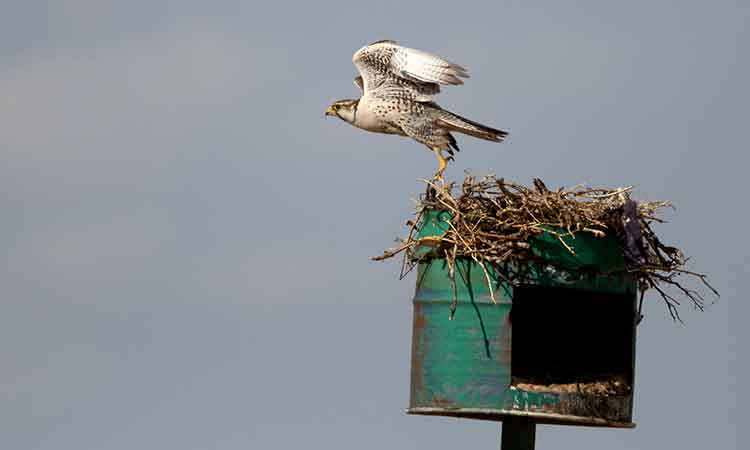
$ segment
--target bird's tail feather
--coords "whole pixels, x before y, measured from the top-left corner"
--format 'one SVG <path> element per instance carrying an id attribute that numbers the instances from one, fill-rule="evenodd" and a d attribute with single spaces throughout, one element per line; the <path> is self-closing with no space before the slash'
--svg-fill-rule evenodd
<path id="1" fill-rule="evenodd" d="M 443 110 L 438 122 L 442 127 L 450 131 L 454 131 L 490 141 L 497 142 L 503 142 L 508 135 L 507 132 L 489 127 L 465 118 L 453 113 Z"/>

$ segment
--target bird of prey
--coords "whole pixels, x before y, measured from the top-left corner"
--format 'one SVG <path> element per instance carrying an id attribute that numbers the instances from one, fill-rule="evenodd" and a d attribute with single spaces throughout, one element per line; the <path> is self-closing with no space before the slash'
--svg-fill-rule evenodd
<path id="1" fill-rule="evenodd" d="M 495 142 L 501 142 L 508 136 L 507 132 L 483 125 L 446 110 L 433 101 L 432 97 L 440 92 L 440 85 L 463 85 L 462 78 L 469 78 L 466 69 L 445 59 L 420 50 L 404 47 L 391 40 L 376 41 L 360 49 L 353 55 L 353 62 L 360 74 L 354 81 L 362 93 L 360 99 L 345 99 L 334 102 L 326 109 L 326 115 L 334 116 L 354 126 L 368 131 L 409 137 L 426 146 L 435 153 L 440 163 L 436 178 L 441 177 L 447 161 L 453 159 L 454 151 L 460 150 L 451 132 L 456 132 Z M 445 150 L 450 156 L 446 159 L 443 154 Z"/>

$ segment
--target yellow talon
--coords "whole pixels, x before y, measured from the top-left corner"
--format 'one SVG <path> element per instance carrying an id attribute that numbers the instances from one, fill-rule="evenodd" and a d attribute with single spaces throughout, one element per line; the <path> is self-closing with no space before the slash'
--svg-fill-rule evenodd
<path id="1" fill-rule="evenodd" d="M 438 159 L 439 163 L 439 168 L 435 176 L 435 178 L 442 178 L 442 175 L 445 169 L 447 164 L 446 160 L 443 156 L 440 148 L 438 147 L 433 147 L 433 151 L 436 155 Z"/>

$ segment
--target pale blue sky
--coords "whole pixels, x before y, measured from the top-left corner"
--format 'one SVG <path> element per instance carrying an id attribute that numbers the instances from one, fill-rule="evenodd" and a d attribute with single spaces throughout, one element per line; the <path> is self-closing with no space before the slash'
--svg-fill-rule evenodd
<path id="1" fill-rule="evenodd" d="M 245 449 L 296 448 L 416 449 L 499 448 L 500 426 L 493 423 L 407 416 L 412 280 L 397 281 L 398 263 L 371 262 L 402 230 L 424 177 L 434 173 L 435 157 L 418 144 L 397 137 L 368 134 L 322 115 L 329 101 L 356 96 L 351 53 L 368 42 L 388 38 L 443 55 L 469 68 L 472 77 L 463 88 L 447 88 L 438 100 L 444 107 L 512 133 L 509 141 L 501 145 L 461 137 L 462 151 L 446 176 L 494 173 L 523 183 L 540 176 L 549 185 L 636 185 L 636 198 L 671 199 L 677 208 L 657 230 L 692 256 L 692 268 L 710 273 L 723 298 L 700 315 L 684 307 L 685 327 L 672 323 L 656 296 L 648 297 L 646 318 L 639 330 L 634 431 L 539 427 L 537 448 L 681 449 L 740 448 L 740 426 L 748 421 L 746 319 L 750 315 L 745 286 L 750 274 L 746 243 L 748 146 L 750 5 L 741 1 L 642 1 L 370 2 L 143 1 L 119 2 L 84 0 L 22 2 L 10 0 L 0 16 L 0 249 L 0 447 L 15 450 Z"/>

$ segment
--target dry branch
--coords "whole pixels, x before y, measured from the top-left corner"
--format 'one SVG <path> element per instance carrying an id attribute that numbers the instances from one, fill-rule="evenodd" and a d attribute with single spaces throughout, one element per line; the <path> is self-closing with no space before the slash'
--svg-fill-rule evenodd
<path id="1" fill-rule="evenodd" d="M 568 189 L 550 190 L 541 180 L 535 179 L 531 188 L 490 176 L 479 179 L 467 175 L 460 187 L 437 180 L 425 180 L 427 192 L 417 205 L 416 218 L 410 220 L 408 236 L 398 247 L 386 251 L 373 260 L 384 260 L 403 254 L 402 276 L 410 271 L 420 260 L 416 251 L 429 245 L 433 254 L 446 259 L 455 293 L 455 261 L 465 259 L 475 261 L 483 270 L 494 302 L 494 292 L 489 274 L 490 269 L 508 283 L 515 284 L 518 280 L 510 267 L 521 267 L 539 261 L 529 243 L 532 238 L 543 233 L 552 234 L 573 255 L 575 250 L 564 240 L 580 233 L 588 233 L 598 237 L 613 235 L 621 241 L 627 265 L 626 271 L 634 277 L 641 294 L 640 309 L 644 292 L 650 289 L 656 291 L 664 301 L 671 316 L 680 321 L 678 293 L 689 300 L 696 309 L 704 310 L 705 298 L 701 293 L 684 285 L 678 278 L 682 276 L 699 281 L 717 297 L 719 293 L 708 283 L 706 275 L 685 269 L 687 259 L 678 248 L 664 245 L 651 228 L 651 223 L 662 222 L 656 215 L 657 210 L 672 205 L 664 201 L 630 201 L 631 186 L 612 189 L 578 186 Z M 443 210 L 451 213 L 446 232 L 441 236 L 419 237 L 419 224 L 426 210 Z M 450 316 L 456 306 L 455 297 Z"/>

